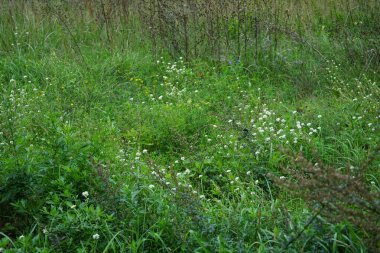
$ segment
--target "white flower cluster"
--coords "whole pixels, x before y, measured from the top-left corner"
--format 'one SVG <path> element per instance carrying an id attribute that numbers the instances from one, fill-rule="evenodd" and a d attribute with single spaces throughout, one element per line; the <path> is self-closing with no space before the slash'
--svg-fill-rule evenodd
<path id="1" fill-rule="evenodd" d="M 246 126 L 242 134 L 245 140 L 246 141 L 239 141 L 239 138 L 233 135 L 228 136 L 218 135 L 218 137 L 223 143 L 219 146 L 220 152 L 226 152 L 222 149 L 235 152 L 238 150 L 246 148 L 249 142 L 255 147 L 254 153 L 257 157 L 276 147 L 280 146 L 293 145 L 298 143 L 302 140 L 306 141 L 310 141 L 313 136 L 317 136 L 321 129 L 320 125 L 316 126 L 309 122 L 302 122 L 297 119 L 297 111 L 284 115 L 279 116 L 275 111 L 268 108 L 266 104 L 263 104 L 260 112 L 256 114 L 255 110 L 246 110 L 246 114 L 242 117 L 250 117 L 249 121 L 243 123 L 240 121 L 231 119 L 226 122 L 230 124 L 235 124 L 239 127 Z M 322 115 L 316 115 L 316 120 L 322 118 Z M 231 155 L 227 152 L 227 156 Z"/>

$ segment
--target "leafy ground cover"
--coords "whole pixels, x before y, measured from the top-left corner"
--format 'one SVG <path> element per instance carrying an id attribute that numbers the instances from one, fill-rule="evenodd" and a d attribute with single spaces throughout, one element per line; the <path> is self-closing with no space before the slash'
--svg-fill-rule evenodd
<path id="1" fill-rule="evenodd" d="M 380 93 L 377 57 L 378 51 L 362 65 L 352 62 L 336 35 L 322 28 L 309 35 L 323 51 L 324 59 L 307 47 L 290 47 L 293 42 L 286 40 L 282 46 L 290 48 L 284 57 L 258 64 L 236 61 L 217 62 L 200 58 L 188 60 L 168 54 L 164 49 L 157 56 L 149 48 L 150 42 L 138 32 L 123 33 L 127 41 L 109 50 L 107 42 L 96 39 L 100 31 L 88 24 L 63 23 L 57 20 L 13 18 L 4 14 L 1 18 L 0 71 L 0 252 L 369 252 L 376 252 L 379 245 L 380 181 L 378 151 L 380 140 Z M 357 37 L 356 46 L 369 41 L 365 38 Z M 337 196 L 338 200 L 329 199 L 329 195 Z M 352 33 L 363 28 L 352 27 Z"/>

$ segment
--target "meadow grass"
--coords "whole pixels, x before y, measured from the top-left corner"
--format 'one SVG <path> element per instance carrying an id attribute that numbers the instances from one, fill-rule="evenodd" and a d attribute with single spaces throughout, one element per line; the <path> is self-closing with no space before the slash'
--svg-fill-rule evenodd
<path id="1" fill-rule="evenodd" d="M 379 247 L 379 221 L 380 163 L 376 154 L 380 139 L 379 39 L 375 32 L 378 18 L 363 11 L 344 19 L 350 12 L 341 5 L 322 14 L 310 17 L 303 30 L 301 42 L 279 34 L 275 57 L 266 54 L 274 48 L 273 37 L 259 37 L 265 48 L 257 57 L 240 58 L 232 54 L 220 61 L 205 48 L 204 55 L 187 56 L 172 52 L 158 36 L 153 41 L 135 5 L 131 5 L 127 22 L 102 20 L 101 7 L 108 11 L 113 1 L 95 1 L 95 14 L 61 1 L 2 1 L 0 27 L 0 252 L 376 252 Z M 352 202 L 348 193 L 337 203 L 310 197 L 327 183 L 316 180 L 312 187 L 294 193 L 288 186 L 305 173 L 305 180 L 312 178 L 294 158 L 300 153 L 317 169 L 316 163 L 335 168 L 338 177 L 360 184 L 362 199 Z M 337 212 L 331 217 L 320 212 L 322 205 L 334 205 L 352 208 L 352 216 Z M 333 195 L 335 187 L 343 189 L 349 181 L 329 182 Z M 350 40 L 342 38 L 342 33 L 349 34 Z M 361 7 L 361 1 L 348 1 Z M 362 217 L 353 215 L 363 209 Z"/>

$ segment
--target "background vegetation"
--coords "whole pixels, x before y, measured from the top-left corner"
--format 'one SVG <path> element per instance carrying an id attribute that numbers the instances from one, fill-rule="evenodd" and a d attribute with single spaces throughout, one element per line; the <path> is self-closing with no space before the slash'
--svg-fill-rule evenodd
<path id="1" fill-rule="evenodd" d="M 84 1 L 2 0 L 0 7 L 0 252 L 377 252 L 379 248 L 380 192 L 379 154 L 380 132 L 380 89 L 379 85 L 380 49 L 380 2 L 375 0 L 272 1 L 244 0 L 229 1 L 109 0 Z"/>

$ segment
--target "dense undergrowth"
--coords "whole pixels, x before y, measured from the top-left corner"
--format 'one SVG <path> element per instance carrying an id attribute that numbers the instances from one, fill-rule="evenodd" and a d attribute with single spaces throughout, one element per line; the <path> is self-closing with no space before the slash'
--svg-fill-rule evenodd
<path id="1" fill-rule="evenodd" d="M 379 246 L 380 186 L 379 160 L 376 154 L 380 139 L 379 39 L 372 15 L 352 18 L 353 27 L 336 19 L 321 19 L 304 36 L 310 42 L 300 43 L 285 37 L 278 46 L 282 50 L 278 57 L 267 59 L 264 50 L 259 61 L 242 59 L 218 62 L 214 58 L 173 56 L 163 45 L 152 52 L 152 40 L 139 29 L 142 24 L 131 9 L 130 26 L 107 36 L 112 26 L 97 26 L 95 20 L 76 23 L 62 4 L 51 7 L 59 14 L 39 16 L 25 5 L 3 5 L 0 19 L 0 252 L 369 252 L 376 252 Z M 331 168 L 340 174 L 318 176 L 313 178 L 304 166 Z M 336 202 L 329 198 L 316 195 L 322 188 L 340 197 Z M 342 207 L 346 212 L 335 209 L 331 216 L 322 213 L 321 206 Z M 355 38 L 349 42 L 341 38 L 343 29 Z M 294 156 L 300 154 L 311 164 L 298 163 Z M 302 186 L 295 194 L 291 183 Z M 347 188 L 351 181 L 360 186 Z M 364 211 L 356 216 L 358 209 Z"/>

